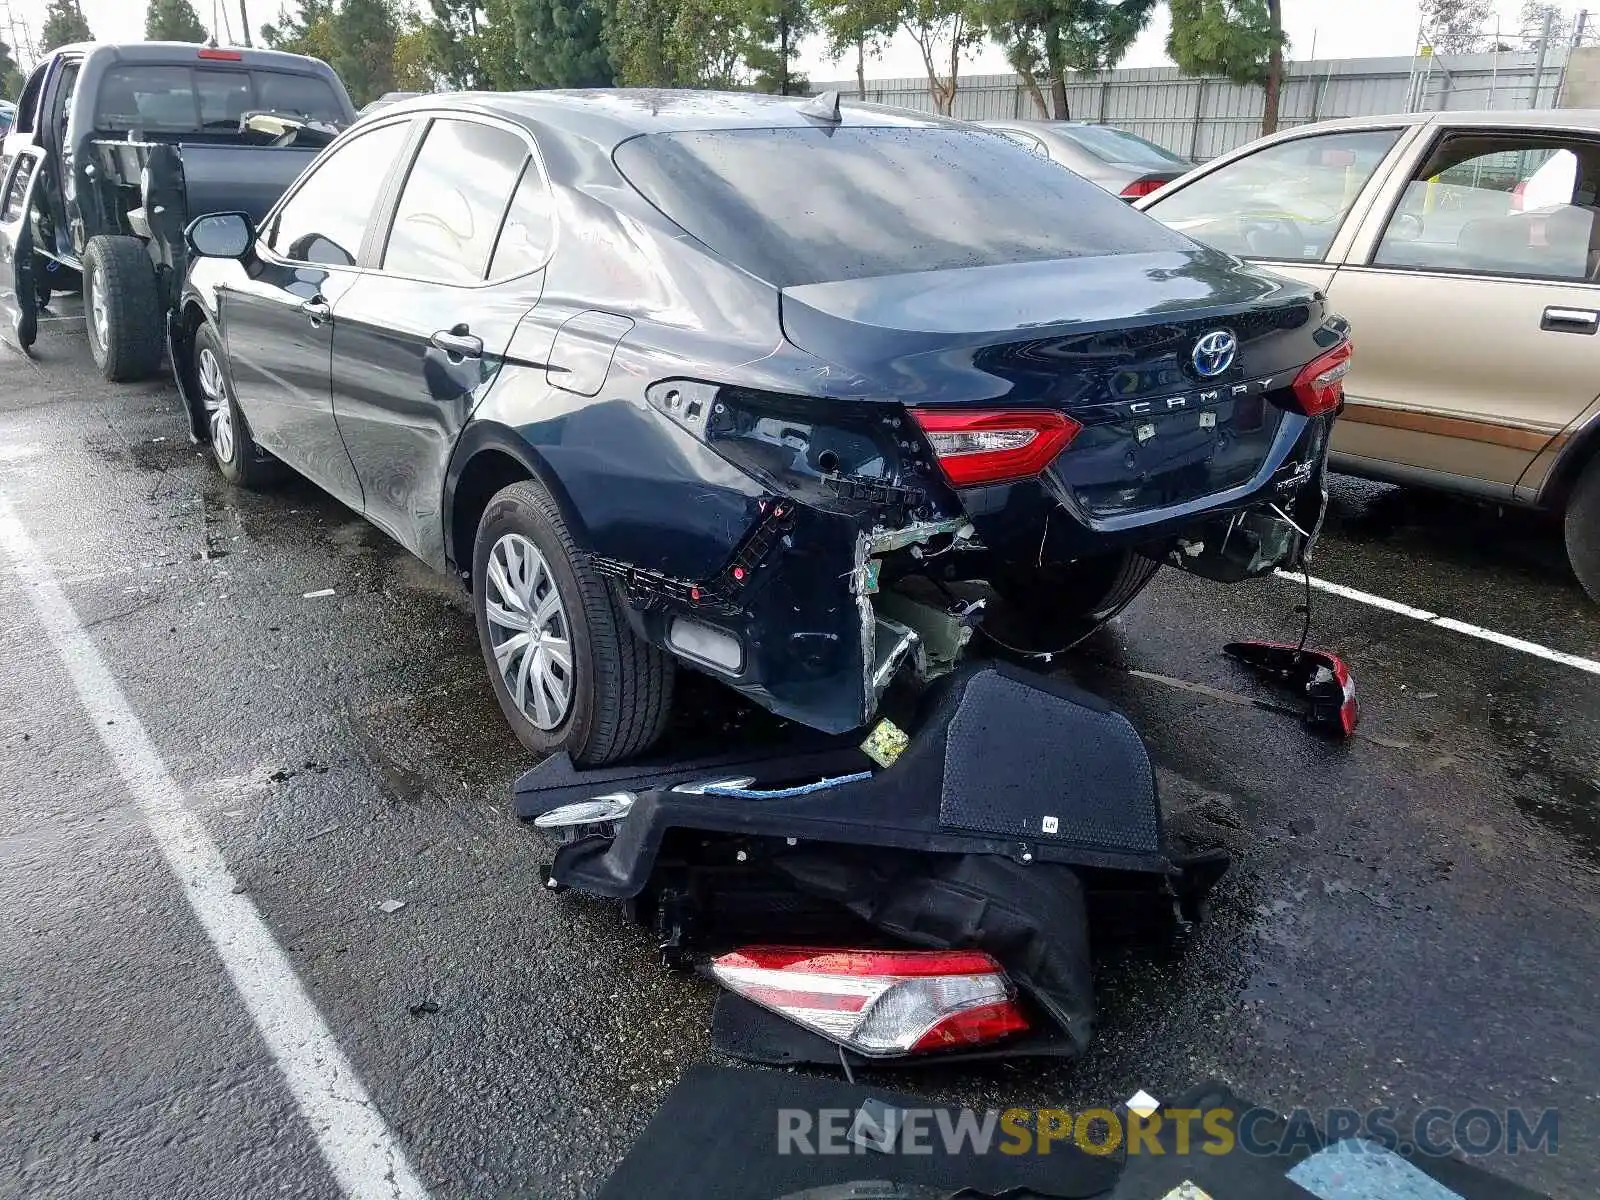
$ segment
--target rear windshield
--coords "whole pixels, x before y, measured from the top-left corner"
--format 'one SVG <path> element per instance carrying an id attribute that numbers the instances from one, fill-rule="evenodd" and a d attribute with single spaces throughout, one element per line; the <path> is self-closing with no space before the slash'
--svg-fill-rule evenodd
<path id="1" fill-rule="evenodd" d="M 796 128 L 707 131 L 641 135 L 619 145 L 613 154 L 619 170 L 660 211 L 727 260 L 778 287 L 926 271 L 1189 247 L 1193 244 L 1078 176 L 1011 141 L 986 131 L 939 127 L 844 127 L 833 130 Z"/>
<path id="2" fill-rule="evenodd" d="M 1094 156 L 1107 163 L 1161 169 L 1178 167 L 1186 168 L 1192 164 L 1163 148 L 1136 135 L 1108 126 L 1083 125 L 1059 129 L 1055 132 L 1076 142 Z"/>
<path id="3" fill-rule="evenodd" d="M 106 71 L 96 100 L 95 127 L 102 130 L 145 130 L 157 132 L 223 132 L 237 128 L 241 116 L 248 112 L 266 110 L 308 118 L 339 122 L 347 117 L 331 85 L 319 77 L 284 72 L 170 65 L 118 66 Z"/>

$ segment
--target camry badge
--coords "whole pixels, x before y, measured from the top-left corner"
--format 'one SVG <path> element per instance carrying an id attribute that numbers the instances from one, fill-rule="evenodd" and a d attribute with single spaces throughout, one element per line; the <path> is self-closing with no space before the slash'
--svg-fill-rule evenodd
<path id="1" fill-rule="evenodd" d="M 1225 373 L 1233 364 L 1237 348 L 1237 337 L 1229 330 L 1215 330 L 1201 336 L 1193 348 L 1192 361 L 1196 371 L 1202 378 L 1211 378 Z"/>

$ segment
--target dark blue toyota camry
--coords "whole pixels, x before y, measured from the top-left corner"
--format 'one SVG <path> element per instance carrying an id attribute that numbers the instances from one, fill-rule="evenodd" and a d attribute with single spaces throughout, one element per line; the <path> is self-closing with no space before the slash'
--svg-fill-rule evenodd
<path id="1" fill-rule="evenodd" d="M 981 128 L 884 108 L 743 94 L 617 90 L 424 96 L 377 109 L 333 142 L 257 227 L 238 213 L 200 217 L 188 234 L 196 260 L 174 328 L 174 360 L 193 429 L 229 480 L 253 488 L 296 470 L 472 590 L 481 646 L 501 709 L 526 746 L 597 764 L 641 753 L 662 733 L 680 666 L 708 673 L 778 714 L 836 733 L 868 724 L 887 686 L 950 671 L 976 636 L 1031 651 L 1067 648 L 1123 609 L 1164 562 L 1225 582 L 1301 563 L 1323 517 L 1326 445 L 1351 347 L 1320 293 L 1197 245 L 1052 162 Z"/>

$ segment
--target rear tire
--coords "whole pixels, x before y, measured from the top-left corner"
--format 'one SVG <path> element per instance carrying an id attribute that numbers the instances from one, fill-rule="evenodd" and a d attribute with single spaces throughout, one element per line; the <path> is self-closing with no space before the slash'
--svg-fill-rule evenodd
<path id="1" fill-rule="evenodd" d="M 983 626 L 1004 649 L 1030 654 L 1060 652 L 1079 644 L 1119 614 L 1149 585 L 1161 567 L 1159 562 L 1131 550 L 1043 566 L 1016 564 L 1005 567 L 991 583 L 1004 602 Z"/>
<path id="2" fill-rule="evenodd" d="M 163 311 L 157 275 L 142 241 L 127 236 L 98 236 L 90 239 L 84 255 L 84 298 L 88 338 L 95 363 L 108 381 L 125 382 L 146 379 L 160 368 L 163 348 Z"/>
<path id="3" fill-rule="evenodd" d="M 249 490 L 263 490 L 279 482 L 285 473 L 283 464 L 266 453 L 255 443 L 244 415 L 237 403 L 220 337 L 208 322 L 196 331 L 187 383 L 191 393 L 204 405 L 208 438 L 212 457 L 220 473 L 231 483 Z"/>
<path id="4" fill-rule="evenodd" d="M 576 764 L 594 766 L 642 754 L 660 737 L 669 718 L 675 671 L 675 660 L 635 633 L 606 582 L 588 566 L 551 495 L 535 481 L 507 485 L 491 499 L 479 523 L 473 557 L 473 601 L 482 652 L 501 711 L 524 747 L 543 756 L 565 749 Z"/>
<path id="5" fill-rule="evenodd" d="M 1591 598 L 1600 603 L 1600 455 L 1589 462 L 1569 498 L 1564 519 L 1565 544 L 1570 564 L 1580 583 Z"/>

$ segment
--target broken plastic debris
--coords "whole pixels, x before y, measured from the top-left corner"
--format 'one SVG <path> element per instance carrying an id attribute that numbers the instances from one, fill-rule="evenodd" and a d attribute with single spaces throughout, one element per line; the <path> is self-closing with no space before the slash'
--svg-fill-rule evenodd
<path id="1" fill-rule="evenodd" d="M 406 902 L 395 899 L 388 899 L 380 904 L 378 907 L 380 911 L 386 914 L 392 914 L 402 909 L 406 906 Z"/>
<path id="2" fill-rule="evenodd" d="M 862 751 L 870 758 L 881 766 L 886 768 L 892 765 L 909 744 L 909 736 L 891 721 L 886 718 L 878 722 L 861 746 Z"/>
<path id="3" fill-rule="evenodd" d="M 329 597 L 335 595 L 335 589 L 331 588 L 326 588 L 318 590 L 303 593 L 303 598 L 308 599 L 313 599 Z"/>
<path id="4" fill-rule="evenodd" d="M 434 1014 L 440 1012 L 440 1005 L 432 999 L 426 999 L 408 1006 L 408 1012 L 414 1017 L 430 1014 Z"/>

